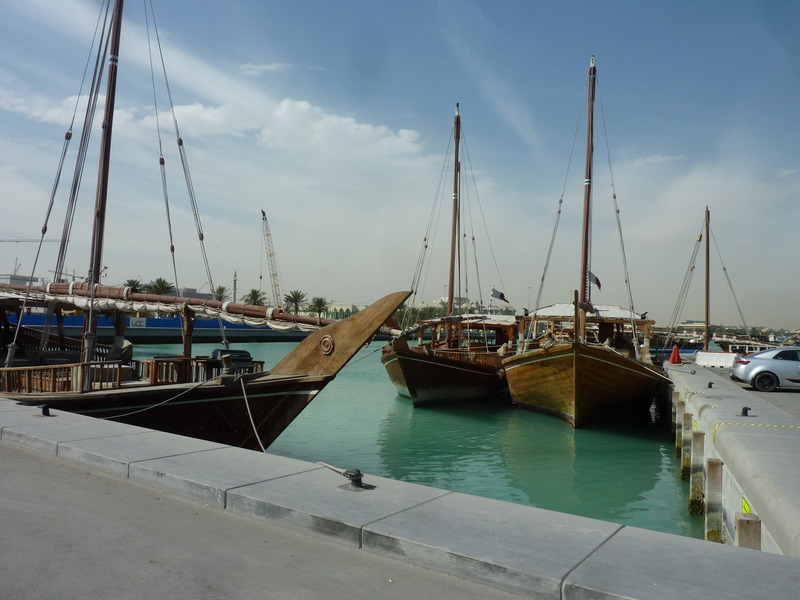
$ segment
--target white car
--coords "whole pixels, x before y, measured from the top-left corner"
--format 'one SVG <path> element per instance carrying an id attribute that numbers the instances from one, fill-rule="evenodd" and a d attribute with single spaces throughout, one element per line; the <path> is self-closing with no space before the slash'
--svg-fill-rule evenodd
<path id="1" fill-rule="evenodd" d="M 729 375 L 732 380 L 749 384 L 756 390 L 764 392 L 773 391 L 778 388 L 800 388 L 800 346 L 785 346 L 743 355 L 736 355 Z"/>

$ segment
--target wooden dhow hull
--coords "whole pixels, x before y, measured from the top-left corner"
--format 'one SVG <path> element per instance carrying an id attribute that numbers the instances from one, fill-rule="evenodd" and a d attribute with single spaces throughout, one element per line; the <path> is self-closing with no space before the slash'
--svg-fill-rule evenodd
<path id="1" fill-rule="evenodd" d="M 513 402 L 518 406 L 558 416 L 579 427 L 591 422 L 613 418 L 625 418 L 645 412 L 649 409 L 657 390 L 661 377 L 656 368 L 613 351 L 603 346 L 570 343 L 532 351 L 506 358 L 503 363 Z"/>
<path id="2" fill-rule="evenodd" d="M 282 377 L 260 372 L 255 379 L 240 379 L 234 376 L 192 384 L 171 384 L 155 386 L 130 386 L 107 391 L 99 390 L 82 393 L 78 392 L 54 395 L 49 393 L 20 395 L 12 393 L 2 394 L 27 404 L 44 404 L 51 408 L 157 430 L 255 450 L 268 447 L 334 377 Z"/>
<path id="3" fill-rule="evenodd" d="M 258 450 L 268 447 L 300 413 L 408 297 L 409 292 L 395 292 L 347 319 L 328 325 L 307 337 L 268 372 L 226 375 L 204 381 L 153 385 L 138 381 L 83 391 L 20 391 L 22 384 L 34 382 L 37 369 L 53 371 L 53 367 L 0 369 L 4 384 L 3 395 L 29 405 L 45 404 L 49 407 L 216 442 Z M 65 376 L 83 365 L 59 365 Z"/>
<path id="4" fill-rule="evenodd" d="M 426 352 L 422 349 L 409 347 L 404 338 L 398 338 L 383 348 L 381 360 L 391 381 L 399 395 L 410 398 L 415 406 L 461 401 L 495 399 L 502 401 L 508 399 L 508 388 L 501 365 L 501 357 L 496 354 L 481 354 L 475 353 L 435 351 Z"/>

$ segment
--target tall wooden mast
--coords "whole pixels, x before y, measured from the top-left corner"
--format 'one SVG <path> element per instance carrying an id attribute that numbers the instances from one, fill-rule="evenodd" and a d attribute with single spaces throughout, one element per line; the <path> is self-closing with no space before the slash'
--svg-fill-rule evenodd
<path id="1" fill-rule="evenodd" d="M 99 284 L 102 271 L 102 257 L 110 159 L 115 100 L 122 16 L 123 0 L 116 0 L 111 20 L 110 47 L 105 105 L 100 146 L 96 200 L 93 224 L 89 278 L 91 284 Z M 84 361 L 93 360 L 97 323 L 97 315 L 90 309 L 90 317 L 84 341 Z"/>
<path id="2" fill-rule="evenodd" d="M 709 350 L 711 336 L 710 329 L 710 244 L 710 213 L 708 207 L 706 207 L 705 216 L 705 321 L 704 344 L 704 350 L 707 351 Z"/>
<path id="3" fill-rule="evenodd" d="M 454 165 L 453 188 L 452 222 L 451 227 L 451 246 L 448 287 L 447 292 L 447 316 L 453 315 L 455 275 L 460 206 L 459 205 L 460 200 L 459 195 L 460 166 L 459 159 L 460 129 L 460 122 L 459 105 L 457 102 L 454 120 Z M 450 346 L 451 329 L 448 325 L 446 335 L 447 345 Z"/>
<path id="4" fill-rule="evenodd" d="M 595 86 L 596 76 L 595 57 L 592 55 L 588 75 L 588 94 L 587 127 L 586 159 L 584 189 L 584 204 L 582 238 L 581 263 L 579 295 L 580 305 L 584 307 L 590 302 L 590 274 L 591 214 L 592 177 L 593 161 L 593 119 L 595 95 Z M 584 338 L 585 330 L 585 310 L 581 310 L 580 325 L 576 324 L 580 338 Z"/>

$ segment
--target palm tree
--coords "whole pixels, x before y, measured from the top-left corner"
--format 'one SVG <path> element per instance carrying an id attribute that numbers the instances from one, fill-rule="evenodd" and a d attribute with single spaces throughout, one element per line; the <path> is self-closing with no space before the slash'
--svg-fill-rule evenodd
<path id="1" fill-rule="evenodd" d="M 142 282 L 138 279 L 133 278 L 127 280 L 123 283 L 123 287 L 128 287 L 136 289 L 142 288 Z"/>
<path id="2" fill-rule="evenodd" d="M 319 318 L 321 318 L 323 312 L 326 312 L 329 308 L 328 301 L 323 297 L 313 297 L 309 305 L 309 310 L 316 313 Z"/>
<path id="3" fill-rule="evenodd" d="M 256 289 L 251 289 L 249 293 L 242 299 L 243 303 L 251 305 L 263 306 L 265 302 L 266 297 L 264 293 Z"/>
<path id="4" fill-rule="evenodd" d="M 159 277 L 142 286 L 144 291 L 151 294 L 162 295 L 171 295 L 174 291 L 174 286 L 166 279 Z"/>
<path id="5" fill-rule="evenodd" d="M 288 305 L 293 307 L 292 313 L 298 314 L 301 306 L 306 300 L 306 294 L 299 290 L 292 290 L 284 296 L 284 302 Z"/>
<path id="6" fill-rule="evenodd" d="M 213 299 L 217 301 L 225 301 L 230 298 L 230 294 L 228 290 L 225 286 L 218 286 L 214 291 L 212 295 Z"/>

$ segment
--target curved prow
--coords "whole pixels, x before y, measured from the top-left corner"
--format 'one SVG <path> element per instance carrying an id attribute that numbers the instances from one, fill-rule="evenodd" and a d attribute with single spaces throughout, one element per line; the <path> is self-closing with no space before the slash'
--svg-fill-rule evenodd
<path id="1" fill-rule="evenodd" d="M 335 376 L 341 369 L 410 295 L 410 290 L 389 294 L 363 310 L 343 320 L 327 326 L 310 335 L 270 370 L 270 374 L 283 375 L 302 375 Z"/>

